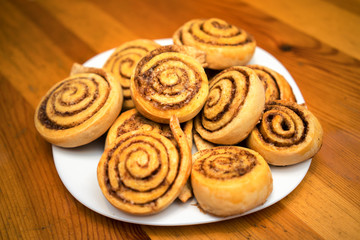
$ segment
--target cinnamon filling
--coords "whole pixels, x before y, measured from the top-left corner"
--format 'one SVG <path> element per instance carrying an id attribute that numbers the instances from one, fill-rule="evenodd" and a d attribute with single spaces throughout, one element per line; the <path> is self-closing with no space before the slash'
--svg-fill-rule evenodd
<path id="1" fill-rule="evenodd" d="M 116 149 L 120 146 L 125 142 L 134 137 L 141 136 L 151 136 L 144 133 L 139 133 L 130 136 L 122 140 L 115 145 L 109 152 L 107 156 L 107 160 L 105 164 L 104 171 L 104 181 L 106 184 L 108 193 L 115 198 L 120 201 L 126 204 L 141 206 L 146 207 L 151 207 L 155 208 L 158 204 L 158 200 L 162 198 L 169 191 L 172 189 L 174 183 L 178 177 L 179 171 L 177 171 L 176 175 L 173 182 L 168 182 L 165 177 L 161 183 L 153 188 L 145 191 L 140 191 L 142 192 L 150 192 L 154 190 L 159 187 L 166 186 L 167 190 L 163 194 L 157 198 L 143 203 L 136 203 L 130 200 L 125 198 L 121 195 L 121 191 L 139 192 L 141 192 L 137 190 L 132 188 L 125 185 L 122 179 L 125 177 L 132 177 L 130 173 L 129 169 L 127 169 L 126 176 L 120 176 L 116 168 L 117 175 L 116 178 L 118 182 L 119 188 L 115 190 L 111 185 L 108 173 L 109 172 L 109 168 L 108 164 L 111 159 L 115 157 L 118 161 L 118 157 L 114 156 L 113 155 Z M 147 176 L 140 180 L 150 180 L 160 171 L 161 165 L 160 163 L 158 168 L 157 168 Z M 127 144 L 127 146 L 121 148 L 126 148 L 135 143 L 141 143 L 150 145 L 155 146 L 151 142 L 147 142 L 139 140 L 135 140 Z M 181 158 L 180 158 L 176 167 L 176 169 L 179 169 L 181 164 Z M 155 149 L 158 153 L 157 159 L 160 159 L 160 154 L 159 149 Z M 160 142 L 164 146 L 160 139 L 152 137 L 156 141 Z M 167 151 L 167 159 L 170 159 L 169 153 Z M 118 164 L 115 165 L 118 166 Z"/>
<path id="2" fill-rule="evenodd" d="M 121 55 L 120 54 L 122 53 L 120 53 L 116 56 L 114 56 L 108 60 L 108 62 L 104 65 L 106 66 L 111 64 L 110 70 L 113 74 L 115 72 L 115 68 L 117 65 L 119 69 L 118 70 L 120 77 L 124 79 L 130 80 L 131 76 L 131 72 L 123 72 L 121 68 L 121 66 L 126 64 L 131 67 L 135 67 L 137 62 L 131 57 L 135 55 L 139 58 L 144 56 L 138 53 L 129 53 Z"/>
<path id="3" fill-rule="evenodd" d="M 250 76 L 246 71 L 238 69 L 237 71 L 241 72 L 245 77 L 245 83 L 243 101 L 241 101 L 233 115 L 228 119 L 225 124 L 219 126 L 215 129 L 211 130 L 206 127 L 206 121 L 211 122 L 217 122 L 223 118 L 225 114 L 229 111 L 231 105 L 237 95 L 237 86 L 236 81 L 233 77 L 221 78 L 221 75 L 229 71 L 234 71 L 230 68 L 224 71 L 220 74 L 213 78 L 217 81 L 211 85 L 215 87 L 210 88 L 209 93 L 209 97 L 205 105 L 205 106 L 209 108 L 211 107 L 215 107 L 215 105 L 212 101 L 210 92 L 221 88 L 215 83 L 225 80 L 230 80 L 232 88 L 230 96 L 228 101 L 223 108 L 219 111 L 215 117 L 211 118 L 207 117 L 204 113 L 204 109 L 200 112 L 202 120 L 200 121 L 203 129 L 205 129 L 209 132 L 214 132 L 220 130 L 229 124 L 236 116 L 244 104 L 248 94 L 250 86 Z M 222 91 L 220 91 L 221 96 Z"/>
<path id="4" fill-rule="evenodd" d="M 250 67 L 255 70 L 259 78 L 262 82 L 264 85 L 266 92 L 267 100 L 280 100 L 281 92 L 281 90 L 277 81 L 276 77 L 265 69 L 261 68 L 256 68 Z M 273 92 L 269 92 L 270 86 L 273 88 Z"/>
<path id="5" fill-rule="evenodd" d="M 226 79 L 231 81 L 233 88 L 232 86 L 230 98 L 229 100 L 224 107 L 216 116 L 212 118 L 207 118 L 205 115 L 204 117 L 207 121 L 216 122 L 220 120 L 224 115 L 225 113 L 229 111 L 230 106 L 233 101 L 235 97 L 236 91 L 236 84 L 235 80 L 231 77 Z M 220 88 L 220 95 L 222 91 L 220 87 L 218 86 L 214 87 L 216 88 L 210 89 L 210 91 L 217 90 L 215 89 Z M 208 107 L 212 107 L 210 106 L 214 104 L 207 104 Z M 210 97 L 207 102 L 207 103 L 211 101 Z M 220 81 L 224 79 L 222 79 L 217 80 Z M 235 117 L 233 115 L 233 117 L 230 121 Z M 219 98 L 220 100 L 220 97 Z"/>
<path id="6" fill-rule="evenodd" d="M 37 118 L 38 118 L 42 125 L 49 129 L 58 130 L 63 130 L 71 128 L 79 125 L 91 118 L 95 114 L 103 107 L 110 93 L 110 85 L 106 79 L 102 76 L 101 76 L 107 84 L 108 86 L 104 99 L 93 112 L 89 113 L 81 122 L 74 122 L 71 124 L 60 124 L 53 121 L 46 111 L 47 105 L 50 104 L 53 110 L 53 114 L 57 116 L 68 117 L 74 116 L 85 110 L 90 106 L 99 98 L 99 94 L 98 83 L 94 78 L 89 78 L 81 77 L 70 79 L 61 83 L 52 91 L 45 98 L 40 105 Z M 90 94 L 88 91 L 88 87 L 84 82 L 80 82 L 80 85 L 83 85 L 85 89 L 84 93 L 79 97 L 69 102 L 66 102 L 62 100 L 56 101 L 58 95 L 63 96 L 61 95 L 68 91 L 72 91 L 71 95 L 75 94 L 77 90 L 71 86 L 71 82 L 76 80 L 90 80 L 96 87 L 95 93 L 91 96 L 92 98 L 87 104 L 79 109 L 73 110 L 62 111 L 58 111 L 56 107 L 56 103 L 57 103 L 63 106 L 73 106 L 79 103 L 90 96 Z"/>
<path id="7" fill-rule="evenodd" d="M 188 31 L 196 41 L 201 43 L 210 45 L 219 46 L 239 46 L 248 44 L 253 42 L 254 40 L 252 36 L 250 35 L 246 35 L 246 37 L 243 41 L 239 42 L 229 43 L 220 43 L 214 40 L 215 39 L 210 40 L 206 40 L 196 35 L 196 29 L 193 29 L 196 27 L 192 26 L 195 24 L 190 25 L 190 26 Z M 230 34 L 227 36 L 222 35 L 213 33 L 208 31 L 205 31 L 203 27 L 200 27 L 199 30 L 202 31 L 208 35 L 215 38 L 230 38 L 238 36 L 245 33 L 240 30 L 232 34 Z"/>
<path id="8" fill-rule="evenodd" d="M 125 65 L 125 64 L 129 66 L 131 70 L 135 67 L 138 61 L 134 60 L 134 55 L 138 59 L 139 59 L 143 56 L 150 50 L 145 47 L 141 46 L 129 46 L 127 47 L 122 49 L 118 52 L 115 54 L 111 55 L 104 65 L 104 67 L 109 68 L 112 73 L 116 72 L 115 71 L 115 67 L 118 66 L 118 72 L 121 78 L 123 79 L 130 80 L 132 71 L 126 72 L 122 71 L 121 66 Z"/>
<path id="9" fill-rule="evenodd" d="M 162 83 L 160 74 L 162 73 L 161 65 L 167 62 L 172 61 L 183 61 L 179 58 L 175 57 L 170 57 L 172 58 L 163 59 L 159 61 L 146 71 L 140 74 L 142 66 L 140 63 L 137 68 L 137 73 L 135 79 L 135 86 L 139 93 L 142 98 L 148 100 L 155 107 L 161 110 L 168 110 L 179 109 L 188 104 L 200 90 L 202 80 L 199 72 L 195 71 L 194 72 L 195 77 L 197 81 L 193 85 L 189 85 L 189 78 L 187 74 L 185 69 L 176 69 L 183 74 L 177 75 L 178 81 L 172 84 L 166 84 Z M 175 103 L 167 103 L 156 100 L 150 96 L 155 94 L 167 96 L 177 96 L 184 93 L 186 91 L 186 96 L 182 100 Z M 197 68 L 187 63 L 187 66 L 193 70 Z M 177 90 L 171 91 L 174 89 L 181 84 L 181 90 Z M 169 68 L 165 70 L 172 70 Z M 175 71 L 176 68 L 171 69 Z"/>
<path id="10" fill-rule="evenodd" d="M 211 24 L 213 27 L 220 29 L 228 29 L 232 27 L 230 24 L 220 24 L 220 23 L 216 21 L 212 21 Z"/>
<path id="11" fill-rule="evenodd" d="M 151 130 L 158 129 L 161 134 L 169 138 L 173 136 L 172 135 L 167 125 L 153 122 L 143 117 L 138 113 L 136 113 L 130 117 L 125 120 L 122 124 L 118 126 L 117 131 L 117 136 L 120 136 L 125 133 L 136 130 L 145 125 L 147 126 L 147 130 Z M 170 132 L 169 133 L 169 134 L 166 133 Z"/>
<path id="12" fill-rule="evenodd" d="M 216 34 L 210 30 L 208 30 L 204 28 L 204 24 L 201 24 L 199 28 L 200 30 L 210 36 L 218 38 L 230 38 L 238 36 L 242 34 L 242 31 L 239 29 L 237 29 L 237 31 L 231 34 L 227 35 Z M 231 29 L 232 27 L 231 25 L 227 24 L 228 25 L 221 24 L 217 22 L 212 22 L 211 25 L 215 28 L 223 30 Z M 189 30 L 189 32 L 193 35 L 195 35 L 192 29 L 193 27 L 192 25 Z"/>
<path id="13" fill-rule="evenodd" d="M 270 102 L 272 103 L 267 104 L 265 109 L 264 116 L 267 116 L 262 119 L 266 127 L 264 129 L 260 128 L 261 123 L 259 123 L 257 127 L 260 138 L 266 143 L 273 145 L 277 147 L 288 147 L 300 144 L 305 141 L 305 139 L 309 130 L 309 124 L 307 119 L 303 112 L 297 108 L 293 106 L 289 105 L 284 106 L 279 104 L 275 102 Z M 282 107 L 285 107 L 289 109 L 301 120 L 301 124 L 303 128 L 302 132 L 299 130 L 300 126 L 294 122 L 290 123 L 291 119 L 287 118 L 283 118 L 279 125 L 280 129 L 275 128 L 273 124 L 273 119 L 277 116 L 282 117 Z M 276 110 L 279 112 L 266 115 L 266 111 L 267 112 L 271 110 Z M 290 124 L 294 124 L 295 130 L 290 132 Z M 302 134 L 298 136 L 300 132 Z M 281 131 L 281 133 L 278 132 Z"/>
<path id="14" fill-rule="evenodd" d="M 198 171 L 203 175 L 209 178 L 224 180 L 228 179 L 237 178 L 243 176 L 251 171 L 258 163 L 255 156 L 251 153 L 247 151 L 243 150 L 235 150 L 230 147 L 221 147 L 221 149 L 211 149 L 203 150 L 203 153 L 201 157 L 197 159 L 194 166 L 194 170 Z"/>

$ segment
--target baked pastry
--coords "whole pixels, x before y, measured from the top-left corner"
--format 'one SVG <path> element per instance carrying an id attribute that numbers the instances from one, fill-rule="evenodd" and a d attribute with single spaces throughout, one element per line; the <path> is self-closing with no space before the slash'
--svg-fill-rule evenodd
<path id="1" fill-rule="evenodd" d="M 121 113 L 117 119 L 114 122 L 111 127 L 108 131 L 106 138 L 105 144 L 105 148 L 112 144 L 118 137 L 125 133 L 137 130 L 149 131 L 153 131 L 159 133 L 164 136 L 170 139 L 176 146 L 176 143 L 169 125 L 167 124 L 161 124 L 148 119 L 144 117 L 134 108 Z M 189 146 L 191 150 L 192 146 L 192 134 L 193 122 L 194 121 L 190 120 L 181 124 L 181 128 L 182 128 L 188 140 Z"/>
<path id="2" fill-rule="evenodd" d="M 261 82 L 254 71 L 250 68 L 239 66 L 235 66 L 224 70 L 215 76 L 209 83 L 209 94 L 206 102 L 201 112 L 195 117 L 194 124 L 195 129 L 202 138 L 213 143 L 225 145 L 230 145 L 238 143 L 247 137 L 259 120 L 265 105 L 265 91 Z"/>
<path id="3" fill-rule="evenodd" d="M 209 19 L 195 19 L 187 22 L 176 31 L 173 35 L 173 41 L 175 45 L 180 45 L 191 46 L 206 52 L 206 61 L 208 64 L 208 68 L 221 70 L 233 66 L 240 65 L 244 65 L 249 62 L 253 55 L 256 47 L 256 43 L 253 37 L 243 30 L 223 20 L 215 18 L 211 18 Z"/>
<path id="4" fill-rule="evenodd" d="M 322 144 L 323 132 L 321 125 L 317 118 L 306 108 L 298 104 L 281 100 L 276 100 L 266 104 L 264 113 L 261 121 L 253 131 L 252 131 L 247 140 L 247 146 L 261 154 L 269 164 L 273 165 L 284 166 L 298 163 L 313 157 L 320 149 Z"/>
<path id="5" fill-rule="evenodd" d="M 122 87 L 124 99 L 122 109 L 127 110 L 135 107 L 133 102 L 131 98 L 130 89 L 130 79 L 134 69 L 139 60 L 150 51 L 161 46 L 155 42 L 151 40 L 143 39 L 136 39 L 138 40 L 129 41 L 124 43 L 116 48 L 109 58 L 108 58 L 103 67 L 106 70 L 112 73 L 114 76 L 120 83 Z"/>
<path id="6" fill-rule="evenodd" d="M 79 64 L 74 64 L 70 76 L 54 85 L 41 100 L 35 112 L 35 126 L 37 130 L 46 140 L 55 145 L 63 147 L 77 147 L 88 143 L 98 138 L 107 131 L 120 112 L 123 98 L 120 84 L 108 73 L 101 69 L 91 68 L 86 68 Z"/>
<path id="7" fill-rule="evenodd" d="M 196 147 L 198 151 L 205 149 L 207 149 L 212 148 L 217 146 L 216 144 L 209 142 L 204 139 L 195 131 L 194 130 L 193 136 L 194 142 Z"/>
<path id="8" fill-rule="evenodd" d="M 118 137 L 128 132 L 137 130 L 148 131 L 153 131 L 161 134 L 169 139 L 173 139 L 172 134 L 170 128 L 168 124 L 160 124 L 150 120 L 144 117 L 134 108 L 123 112 L 122 112 L 112 125 L 107 134 L 105 144 L 105 148 L 112 144 Z"/>
<path id="9" fill-rule="evenodd" d="M 272 191 L 273 185 L 272 175 L 268 165 L 261 155 L 254 151 L 246 148 L 234 146 L 221 146 L 199 151 L 193 155 L 194 163 L 192 168 L 191 179 L 194 194 L 201 209 L 210 214 L 223 217 L 241 214 L 265 203 Z"/>
<path id="10" fill-rule="evenodd" d="M 188 143 L 190 150 L 192 150 L 193 142 L 193 119 L 190 120 L 182 124 L 182 128 L 187 138 Z M 185 202 L 187 202 L 193 195 L 191 186 L 190 177 L 182 189 L 178 197 L 180 201 Z"/>
<path id="11" fill-rule="evenodd" d="M 282 75 L 275 71 L 267 67 L 259 65 L 254 64 L 252 65 L 247 65 L 247 66 L 255 71 L 259 78 L 262 82 L 265 88 L 265 96 L 266 102 L 276 100 L 284 100 L 294 102 L 296 102 L 296 99 L 291 87 L 284 77 Z"/>
<path id="12" fill-rule="evenodd" d="M 120 114 L 109 130 L 106 137 L 105 148 L 109 147 L 117 138 L 126 133 L 137 130 L 148 131 L 153 131 L 158 133 L 166 137 L 172 141 L 175 146 L 177 146 L 177 143 L 174 138 L 172 132 L 168 124 L 162 124 L 154 122 L 144 117 L 134 108 L 126 111 Z M 187 137 L 188 143 L 190 150 L 192 147 L 192 134 L 193 122 L 194 121 L 190 120 L 180 125 L 186 137 Z M 192 197 L 192 193 L 190 185 L 187 183 L 179 195 L 179 199 L 183 202 L 185 202 Z"/>
<path id="13" fill-rule="evenodd" d="M 176 117 L 172 117 L 170 121 L 170 127 L 174 137 L 178 145 L 178 149 L 169 139 L 160 134 L 153 131 L 134 131 L 126 133 L 117 138 L 115 142 L 106 148 L 98 164 L 97 173 L 98 182 L 103 194 L 110 203 L 117 208 L 127 213 L 142 215 L 154 214 L 161 211 L 167 207 L 175 200 L 186 183 L 190 174 L 191 168 L 191 152 L 184 134 Z"/>
<path id="14" fill-rule="evenodd" d="M 138 111 L 144 116 L 156 122 L 163 123 L 168 123 L 171 116 L 176 115 L 181 123 L 193 118 L 201 109 L 206 99 L 208 92 L 208 80 L 204 70 L 200 63 L 195 58 L 199 52 L 192 48 L 171 45 L 161 47 L 154 50 L 141 59 L 136 68 L 132 77 L 130 86 L 132 98 Z"/>

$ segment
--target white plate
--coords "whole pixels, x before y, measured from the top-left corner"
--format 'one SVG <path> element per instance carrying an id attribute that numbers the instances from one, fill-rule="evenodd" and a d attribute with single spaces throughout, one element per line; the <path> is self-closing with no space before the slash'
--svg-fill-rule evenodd
<path id="1" fill-rule="evenodd" d="M 52 146 L 54 160 L 56 168 L 61 179 L 65 186 L 75 198 L 87 207 L 96 212 L 110 218 L 126 222 L 149 225 L 169 226 L 202 224 L 220 221 L 245 215 L 264 209 L 281 200 L 295 189 L 305 176 L 311 164 L 311 159 L 293 166 L 281 167 L 270 166 L 273 177 L 273 191 L 265 203 L 265 204 L 243 214 L 226 218 L 220 218 L 201 212 L 196 205 L 196 200 L 193 198 L 185 204 L 177 200 L 165 210 L 157 214 L 149 216 L 138 216 L 127 214 L 113 207 L 105 198 L 102 193 L 97 181 L 96 169 L 104 148 L 104 137 L 101 138 L 91 143 L 84 146 L 72 149 L 68 149 Z M 304 103 L 303 97 L 293 78 L 281 63 L 266 51 L 257 47 L 250 64 L 260 64 L 271 68 L 282 74 L 291 85 L 298 103 Z M 104 63 L 114 50 L 112 49 L 97 55 L 84 63 L 85 66 L 92 67 L 102 67 Z M 159 44 L 164 45 L 173 44 L 171 39 L 156 40 Z"/>

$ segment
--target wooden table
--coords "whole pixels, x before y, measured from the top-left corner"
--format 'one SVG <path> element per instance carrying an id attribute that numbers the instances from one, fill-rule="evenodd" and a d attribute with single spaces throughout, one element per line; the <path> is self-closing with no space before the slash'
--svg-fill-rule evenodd
<path id="1" fill-rule="evenodd" d="M 101 1 L 97 0 L 89 1 L 37 1 L 5 0 L 0 2 L 0 60 L 0 104 L 1 108 L 0 119 L 0 239 L 243 239 L 360 239 L 360 233 L 360 103 L 360 5 L 358 1 L 315 0 L 292 1 L 278 0 L 269 2 L 260 0 L 250 1 L 215 0 L 185 1 Z M 93 56 L 127 41 L 139 38 L 157 39 L 170 37 L 181 24 L 193 18 L 207 18 L 216 16 L 243 28 L 253 34 L 259 46 L 272 54 L 288 69 L 300 88 L 308 107 L 320 120 L 324 129 L 324 141 L 321 151 L 314 157 L 307 176 L 292 193 L 274 205 L 263 210 L 240 218 L 214 223 L 200 225 L 171 227 L 139 225 L 113 220 L 96 213 L 79 203 L 68 191 L 60 180 L 53 161 L 51 146 L 36 132 L 33 121 L 35 109 L 41 98 L 54 83 L 68 76 L 71 65 L 75 62 L 82 63 Z"/>

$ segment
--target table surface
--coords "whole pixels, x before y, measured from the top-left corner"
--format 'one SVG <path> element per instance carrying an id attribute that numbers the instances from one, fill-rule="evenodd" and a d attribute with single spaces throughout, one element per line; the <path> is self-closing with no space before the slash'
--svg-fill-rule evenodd
<path id="1" fill-rule="evenodd" d="M 358 0 L 340 1 L 335 0 L 269 1 L 260 0 L 244 1 L 227 0 L 171 1 L 101 1 L 97 0 L 87 1 L 54 0 L 44 1 L 5 0 L 0 2 L 0 100 L 1 111 L 0 118 L 0 239 L 202 239 L 353 239 L 360 238 L 360 120 L 360 27 L 360 4 Z M 289 195 L 274 205 L 263 210 L 240 218 L 202 225 L 169 227 L 139 225 L 113 220 L 96 213 L 84 206 L 71 195 L 61 182 L 54 164 L 51 147 L 36 131 L 33 122 L 35 109 L 41 98 L 53 84 L 66 77 L 74 61 L 82 63 L 93 56 L 127 41 L 139 38 L 157 39 L 170 37 L 179 26 L 191 18 L 221 18 L 250 32 L 257 39 L 257 44 L 277 58 L 289 71 L 299 86 L 309 109 L 319 118 L 324 130 L 323 146 L 313 160 L 308 173 L 298 187 Z"/>

